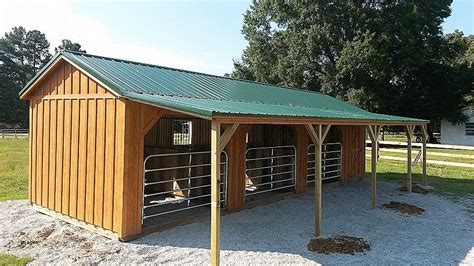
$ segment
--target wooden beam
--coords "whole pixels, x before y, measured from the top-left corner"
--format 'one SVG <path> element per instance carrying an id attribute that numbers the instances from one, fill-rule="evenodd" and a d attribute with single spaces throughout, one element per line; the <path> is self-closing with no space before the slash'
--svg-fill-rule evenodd
<path id="1" fill-rule="evenodd" d="M 324 143 L 324 141 L 326 138 L 329 131 L 331 127 L 331 125 L 326 125 L 328 126 L 323 126 L 323 130 L 324 134 L 323 132 L 321 139 L 321 143 Z"/>
<path id="2" fill-rule="evenodd" d="M 381 127 L 376 125 L 369 125 L 368 127 L 367 125 L 367 130 L 371 139 L 372 143 L 371 144 L 371 203 L 372 209 L 376 209 L 377 193 L 377 182 L 376 177 L 377 161 L 378 155 L 377 157 L 378 149 L 378 137 L 380 130 Z"/>
<path id="3" fill-rule="evenodd" d="M 412 155 L 411 157 L 412 149 L 412 141 L 414 134 L 414 126 L 410 125 L 406 126 L 407 146 L 407 189 L 408 193 L 412 193 Z"/>
<path id="4" fill-rule="evenodd" d="M 229 141 L 232 137 L 239 126 L 240 124 L 236 123 L 238 124 L 234 124 L 231 126 L 226 128 L 224 132 L 220 138 L 219 149 L 219 154 L 222 152 Z"/>
<path id="5" fill-rule="evenodd" d="M 313 126 L 311 125 L 305 125 L 305 127 L 307 130 L 310 137 L 315 145 L 318 145 L 319 144 L 319 140 L 318 135 L 315 130 Z"/>
<path id="6" fill-rule="evenodd" d="M 164 112 L 161 108 L 160 110 L 158 110 L 153 114 L 152 118 L 147 121 L 145 121 L 143 129 L 143 135 L 146 135 L 150 129 L 154 126 L 159 119 L 163 116 Z M 145 114 L 142 114 L 142 117 L 146 117 Z"/>
<path id="7" fill-rule="evenodd" d="M 211 128 L 211 265 L 220 265 L 220 151 L 220 127 L 220 123 L 212 121 Z"/>
<path id="8" fill-rule="evenodd" d="M 421 125 L 422 133 L 422 174 L 423 184 L 426 185 L 426 178 L 427 174 L 426 173 L 427 167 L 426 162 L 427 164 L 427 159 L 426 157 L 427 153 L 427 149 L 426 145 L 428 136 L 427 131 L 427 126 L 425 125 Z"/>
<path id="9" fill-rule="evenodd" d="M 315 234 L 318 238 L 321 234 L 321 223 L 322 217 L 321 213 L 322 207 L 321 199 L 322 193 L 321 162 L 321 158 L 323 135 L 323 130 L 329 130 L 328 127 L 323 129 L 322 125 L 318 125 L 317 133 L 312 125 L 305 125 L 308 132 L 315 145 Z"/>

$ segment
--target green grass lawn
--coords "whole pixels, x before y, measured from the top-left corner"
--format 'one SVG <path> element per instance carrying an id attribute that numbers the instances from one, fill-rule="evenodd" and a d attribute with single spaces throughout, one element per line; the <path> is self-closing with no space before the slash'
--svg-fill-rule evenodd
<path id="1" fill-rule="evenodd" d="M 472 158 L 467 158 L 452 156 L 447 156 L 433 155 L 428 153 L 427 155 L 427 159 L 429 160 L 433 160 L 451 162 L 457 162 L 461 163 L 474 164 L 474 159 Z M 406 158 L 406 148 L 404 153 L 381 150 L 380 153 L 381 156 L 390 156 L 395 157 Z M 412 160 L 414 159 L 418 152 L 418 150 L 414 151 L 416 152 L 412 152 Z M 366 150 L 366 156 L 370 156 L 370 151 Z M 432 150 L 427 150 L 430 151 Z"/>
<path id="2" fill-rule="evenodd" d="M 19 258 L 15 256 L 0 253 L 0 265 L 25 265 L 30 262 L 34 260 L 33 259 L 28 257 Z"/>
<path id="3" fill-rule="evenodd" d="M 435 187 L 436 191 L 442 193 L 461 197 L 469 194 L 474 196 L 474 169 L 470 168 L 448 166 L 428 164 L 427 167 L 427 183 Z M 390 160 L 381 158 L 377 164 L 377 175 L 378 179 L 393 181 L 401 181 L 406 180 L 406 162 Z M 413 173 L 412 178 L 414 183 L 422 183 L 422 170 L 421 165 L 418 164 L 412 168 Z M 370 177 L 371 162 L 370 156 L 366 156 L 366 177 Z"/>
<path id="4" fill-rule="evenodd" d="M 20 199 L 26 199 L 28 195 L 28 143 L 28 139 L 25 138 L 21 139 L 0 139 L 0 201 Z"/>

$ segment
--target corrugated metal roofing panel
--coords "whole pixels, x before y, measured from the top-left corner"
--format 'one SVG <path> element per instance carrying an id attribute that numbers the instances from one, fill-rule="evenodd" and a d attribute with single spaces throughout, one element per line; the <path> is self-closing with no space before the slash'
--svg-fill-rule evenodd
<path id="1" fill-rule="evenodd" d="M 374 114 L 327 95 L 320 93 L 288 88 L 266 84 L 240 80 L 146 64 L 86 54 L 62 52 L 63 56 L 99 80 L 120 95 L 126 98 L 187 112 L 201 116 L 210 117 L 216 114 L 268 116 L 307 117 L 341 119 L 364 119 L 408 122 L 427 122 L 422 120 L 400 117 Z M 33 79 L 21 93 L 27 90 L 34 80 Z"/>

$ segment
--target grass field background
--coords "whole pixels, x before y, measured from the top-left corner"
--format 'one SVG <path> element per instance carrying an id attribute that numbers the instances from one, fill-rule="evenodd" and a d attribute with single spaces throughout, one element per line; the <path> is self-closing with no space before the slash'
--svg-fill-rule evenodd
<path id="1" fill-rule="evenodd" d="M 28 138 L 22 138 L 20 139 L 0 139 L 0 201 L 22 199 L 26 199 L 28 194 L 28 161 L 29 163 L 28 154 Z"/>

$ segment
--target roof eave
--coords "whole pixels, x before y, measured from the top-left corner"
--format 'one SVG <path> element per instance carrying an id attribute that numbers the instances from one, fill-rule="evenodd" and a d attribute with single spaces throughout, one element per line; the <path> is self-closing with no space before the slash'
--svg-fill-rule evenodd
<path id="1" fill-rule="evenodd" d="M 241 115 L 217 113 L 212 116 L 212 120 L 217 122 L 224 123 L 262 124 L 314 124 L 337 125 L 391 125 L 395 126 L 416 125 L 425 125 L 430 123 L 426 120 L 407 121 L 385 120 L 361 119 L 347 119 L 335 118 L 313 117 L 281 116 L 263 116 Z"/>

